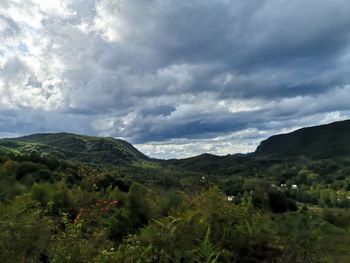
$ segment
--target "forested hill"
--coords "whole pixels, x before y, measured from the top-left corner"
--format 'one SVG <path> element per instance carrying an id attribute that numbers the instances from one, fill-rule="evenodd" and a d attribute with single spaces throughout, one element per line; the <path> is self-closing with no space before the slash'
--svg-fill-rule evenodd
<path id="1" fill-rule="evenodd" d="M 129 162 L 136 160 L 145 160 L 149 158 L 143 154 L 130 144 L 125 141 L 108 137 L 85 136 L 66 133 L 41 133 L 22 137 L 0 140 L 0 151 L 28 152 L 32 152 L 34 151 L 43 153 L 43 152 L 52 154 L 62 159 L 67 159 L 76 161 L 100 164 L 117 164 Z"/>
<path id="2" fill-rule="evenodd" d="M 315 158 L 330 158 L 350 155 L 350 120 L 345 121 L 335 122 L 330 124 L 304 128 L 295 131 L 287 134 L 276 135 L 271 137 L 266 140 L 261 142 L 254 155 L 261 156 L 292 157 L 305 156 Z"/>

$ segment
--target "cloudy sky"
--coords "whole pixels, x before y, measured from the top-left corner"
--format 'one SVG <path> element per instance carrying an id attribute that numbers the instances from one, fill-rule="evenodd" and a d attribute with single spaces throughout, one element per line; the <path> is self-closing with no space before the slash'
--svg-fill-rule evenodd
<path id="1" fill-rule="evenodd" d="M 40 132 L 71 132 L 92 135 L 111 136 L 127 140 L 149 156 L 162 158 L 185 157 L 207 152 L 222 155 L 232 153 L 253 151 L 261 140 L 275 133 L 286 132 L 301 127 L 350 118 L 350 2 L 346 0 L 241 0 L 56 0 L 0 0 L 0 138 Z"/>

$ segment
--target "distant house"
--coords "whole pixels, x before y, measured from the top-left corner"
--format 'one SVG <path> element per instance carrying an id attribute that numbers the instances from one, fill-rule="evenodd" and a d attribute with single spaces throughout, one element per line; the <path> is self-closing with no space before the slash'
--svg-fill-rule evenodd
<path id="1" fill-rule="evenodd" d="M 291 187 L 291 189 L 297 189 L 299 187 L 295 184 L 292 184 Z"/>
<path id="2" fill-rule="evenodd" d="M 230 202 L 232 202 L 234 198 L 234 196 L 227 196 L 227 200 Z"/>

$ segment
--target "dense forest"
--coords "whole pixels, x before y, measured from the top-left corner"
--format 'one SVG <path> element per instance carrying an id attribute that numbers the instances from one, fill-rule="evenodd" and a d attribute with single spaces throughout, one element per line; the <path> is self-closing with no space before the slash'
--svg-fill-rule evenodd
<path id="1" fill-rule="evenodd" d="M 229 155 L 220 157 L 208 154 L 181 160 L 157 160 L 149 158 L 124 141 L 108 138 L 90 137 L 63 133 L 57 134 L 40 134 L 18 138 L 0 140 L 0 262 L 211 262 L 350 262 L 350 155 L 345 134 L 350 134 L 348 121 L 333 124 L 300 130 L 294 133 L 272 137 L 262 143 L 256 153 L 245 155 Z"/>

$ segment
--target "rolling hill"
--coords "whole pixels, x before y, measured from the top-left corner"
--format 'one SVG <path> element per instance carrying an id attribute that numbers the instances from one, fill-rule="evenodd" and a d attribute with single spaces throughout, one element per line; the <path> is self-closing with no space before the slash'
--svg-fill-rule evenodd
<path id="1" fill-rule="evenodd" d="M 137 160 L 147 160 L 148 158 L 129 143 L 125 141 L 108 137 L 104 137 L 86 136 L 67 133 L 41 133 L 22 137 L 2 139 L 0 141 L 0 151 L 4 152 L 8 151 L 17 152 L 30 152 L 34 151 L 48 153 L 52 154 L 62 159 L 99 164 L 118 164 L 131 162 Z"/>

